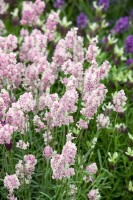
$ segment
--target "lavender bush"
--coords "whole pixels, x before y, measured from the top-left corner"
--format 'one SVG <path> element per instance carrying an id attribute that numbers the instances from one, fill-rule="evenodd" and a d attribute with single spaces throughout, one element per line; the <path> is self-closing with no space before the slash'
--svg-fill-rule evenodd
<path id="1" fill-rule="evenodd" d="M 132 24 L 131 11 L 128 17 L 125 13 L 116 20 L 108 20 L 109 11 L 113 5 L 112 1 L 101 0 L 94 2 L 89 1 L 85 2 L 55 1 L 45 1 L 41 0 L 29 1 L 7 1 L 1 0 L 0 5 L 0 118 L 0 198 L 2 200 L 8 199 L 13 200 L 21 199 L 24 200 L 38 199 L 65 200 L 78 200 L 121 199 L 132 200 L 133 190 L 132 172 L 133 150 L 132 119 L 132 103 L 133 99 L 132 94 L 133 76 L 132 72 L 133 64 L 132 53 L 133 55 L 133 45 Z M 76 14 L 73 14 L 74 7 L 75 9 Z"/>

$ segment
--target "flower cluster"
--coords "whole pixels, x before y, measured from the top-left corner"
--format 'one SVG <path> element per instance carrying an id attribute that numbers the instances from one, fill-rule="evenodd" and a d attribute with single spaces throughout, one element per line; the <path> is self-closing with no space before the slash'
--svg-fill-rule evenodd
<path id="1" fill-rule="evenodd" d="M 89 26 L 87 16 L 82 11 L 77 18 L 77 24 L 78 28 L 71 28 L 63 38 L 56 31 L 56 27 L 60 28 L 61 23 L 59 17 L 59 12 L 51 11 L 46 20 L 45 26 L 41 20 L 45 6 L 44 0 L 37 0 L 33 3 L 32 1 L 24 1 L 22 11 L 21 26 L 26 27 L 21 29 L 19 38 L 11 34 L 5 37 L 0 36 L 0 145 L 5 147 L 9 150 L 13 147 L 12 154 L 18 150 L 18 162 L 15 166 L 15 175 L 6 175 L 4 179 L 4 186 L 9 192 L 8 198 L 11 200 L 16 200 L 14 194 L 14 190 L 19 188 L 23 184 L 29 184 L 34 173 L 37 160 L 32 150 L 39 151 L 43 149 L 42 156 L 38 161 L 44 159 L 43 165 L 48 164 L 51 166 L 53 179 L 60 180 L 76 175 L 75 163 L 80 164 L 79 171 L 84 167 L 79 156 L 76 163 L 77 147 L 79 153 L 82 148 L 80 146 L 88 136 L 84 136 L 85 132 L 89 131 L 88 126 L 92 126 L 91 120 L 95 117 L 97 129 L 109 128 L 111 124 L 111 117 L 107 115 L 112 110 L 119 113 L 124 112 L 127 98 L 123 89 L 114 94 L 112 103 L 104 104 L 103 109 L 103 113 L 100 113 L 102 105 L 105 100 L 108 90 L 104 81 L 108 76 L 111 66 L 105 59 L 102 63 L 100 59 L 103 55 L 98 45 L 98 37 L 92 37 L 85 43 L 81 36 L 82 30 L 77 30 Z M 97 174 L 98 168 L 97 163 L 90 163 L 84 172 L 91 183 L 94 183 L 94 179 Z M 114 28 L 114 32 L 120 33 L 129 28 L 129 17 L 120 18 Z M 99 0 L 98 5 L 94 3 L 97 8 L 97 17 L 99 18 L 102 11 L 108 9 L 110 0 Z M 93 156 L 93 151 L 98 141 L 98 135 L 90 139 L 91 142 L 85 140 L 85 148 L 83 152 L 89 147 L 91 152 L 90 155 Z M 69 198 L 74 199 L 78 190 L 75 184 L 70 182 L 67 189 Z M 126 40 L 126 44 L 125 49 L 126 53 L 133 53 L 133 39 L 131 34 Z M 96 200 L 100 199 L 99 189 L 92 189 L 88 194 L 89 200 Z M 110 34 L 107 38 L 107 46 L 112 47 L 117 41 Z M 120 56 L 124 54 L 124 49 L 120 50 L 117 45 L 114 48 L 114 55 Z M 57 0 L 54 4 L 54 8 L 60 8 L 65 4 L 65 0 Z M 61 150 L 58 145 L 58 138 L 61 138 L 63 144 Z M 3 1 L 1 1 L 0 10 L 0 14 L 4 13 Z M 32 154 L 19 155 L 19 152 L 24 150 Z M 132 156 L 132 149 L 128 149 L 126 153 L 128 156 Z M 63 133 L 63 137 L 67 136 L 65 144 L 59 133 Z M 2 29 L 6 29 L 0 20 L 0 34 Z M 42 144 L 35 145 L 41 141 L 44 148 L 36 148 Z M 103 19 L 103 24 L 96 27 L 107 27 Z M 123 132 L 128 130 L 124 127 L 119 127 Z M 77 134 L 76 143 L 72 141 Z M 84 160 L 88 153 L 87 151 L 86 156 L 82 156 Z M 66 132 L 72 132 L 67 135 Z M 84 46 L 87 42 L 87 47 Z M 111 159 L 116 159 L 115 156 Z M 17 12 L 17 18 L 19 10 Z"/>
<path id="2" fill-rule="evenodd" d="M 19 106 L 19 109 L 26 113 L 31 112 L 29 111 L 34 111 L 35 103 L 35 99 L 34 101 L 33 97 L 31 93 L 24 93 L 23 96 L 22 94 L 18 100 L 17 105 L 17 109 Z"/>
<path id="3" fill-rule="evenodd" d="M 32 177 L 30 176 L 34 173 L 35 167 L 36 163 L 37 165 L 37 160 L 34 155 L 30 154 L 24 156 L 24 162 L 23 160 L 19 160 L 18 165 L 17 163 L 15 167 L 16 171 L 16 174 L 19 179 L 21 183 L 24 183 L 24 180 L 26 184 L 29 184 Z"/>
<path id="4" fill-rule="evenodd" d="M 101 83 L 100 84 L 100 80 L 104 79 L 107 75 L 109 71 L 110 67 L 109 63 L 108 62 L 104 62 L 101 67 L 98 67 L 98 65 L 95 61 L 90 67 L 87 71 L 86 69 L 84 80 L 83 101 L 84 99 L 85 106 L 86 107 L 82 108 L 81 113 L 87 117 L 88 119 L 92 118 L 95 113 L 96 113 L 98 108 L 100 105 L 104 100 L 105 96 L 107 92 L 107 90 L 105 86 Z"/>
<path id="5" fill-rule="evenodd" d="M 69 167 L 74 164 L 76 153 L 77 149 L 74 143 L 71 142 L 71 140 L 68 140 L 64 146 L 62 150 L 62 153 L 61 154 L 57 154 L 56 152 L 55 156 L 54 154 L 51 160 L 51 167 L 53 172 L 53 176 L 51 176 L 55 179 L 62 179 L 62 178 L 71 176 L 75 174 L 74 169 L 75 168 Z"/>
<path id="6" fill-rule="evenodd" d="M 95 39 L 91 40 L 91 43 L 88 48 L 87 52 L 86 57 L 89 62 L 92 62 L 96 61 L 96 57 L 98 54 L 98 46 L 96 45 L 98 41 L 96 41 L 98 40 L 94 38 Z"/>
<path id="7" fill-rule="evenodd" d="M 0 70 L 1 82 L 3 83 L 4 80 L 4 84 L 8 86 L 9 89 L 10 87 L 14 88 L 18 87 L 21 83 L 22 80 L 23 66 L 21 63 L 17 63 L 16 56 L 15 54 L 11 52 L 12 53 L 5 53 L 5 52 L 1 50 L 1 47 L 0 49 L 0 53 L 1 51 L 0 58 Z M 9 50 L 15 47 L 12 47 L 12 43 L 10 47 Z M 13 43 L 11 41 L 9 42 Z"/>
<path id="8" fill-rule="evenodd" d="M 80 13 L 77 17 L 77 26 L 82 29 L 86 28 L 88 21 L 88 19 L 85 13 Z"/>
<path id="9" fill-rule="evenodd" d="M 10 107 L 7 113 L 6 114 L 6 123 L 7 123 L 13 126 L 18 130 L 23 131 L 25 128 L 25 121 L 26 121 L 23 111 L 20 110 L 14 107 Z"/>
<path id="10" fill-rule="evenodd" d="M 45 131 L 45 133 L 43 135 L 45 145 L 49 144 L 52 140 L 52 135 L 50 131 Z"/>
<path id="11" fill-rule="evenodd" d="M 56 0 L 54 3 L 54 7 L 56 8 L 60 8 L 64 6 L 65 2 L 65 0 Z"/>
<path id="12" fill-rule="evenodd" d="M 0 36 L 0 49 L 5 52 L 11 52 L 17 48 L 17 46 L 18 40 L 16 36 L 9 34 L 11 35 L 9 35 L 6 37 L 4 37 Z"/>
<path id="13" fill-rule="evenodd" d="M 53 153 L 53 149 L 49 146 L 46 146 L 43 151 L 43 155 L 44 155 L 46 159 L 50 159 L 51 158 Z"/>
<path id="14" fill-rule="evenodd" d="M 100 128 L 108 128 L 110 124 L 110 120 L 108 116 L 103 116 L 105 115 L 101 113 L 101 115 L 100 113 L 97 117 L 97 127 Z"/>
<path id="15" fill-rule="evenodd" d="M 50 112 L 48 113 L 46 113 L 46 118 L 47 120 L 51 120 L 52 124 L 51 122 L 51 127 L 57 126 L 66 125 L 73 122 L 73 120 L 72 116 L 69 116 L 69 113 L 75 112 L 77 108 L 75 105 L 77 101 L 78 96 L 77 91 L 73 88 L 74 89 L 67 90 L 63 97 L 58 101 L 54 101 L 52 105 L 51 104 Z"/>
<path id="16" fill-rule="evenodd" d="M 115 26 L 112 31 L 118 33 L 122 33 L 124 31 L 128 30 L 129 26 L 129 17 L 125 16 L 126 17 L 122 17 L 117 21 Z"/>
<path id="17" fill-rule="evenodd" d="M 90 165 L 86 167 L 87 172 L 92 175 L 92 174 L 96 174 L 96 173 L 98 169 L 96 163 L 94 163 L 90 164 Z"/>
<path id="18" fill-rule="evenodd" d="M 9 199 L 12 200 L 17 200 L 17 198 L 15 198 L 13 194 L 14 190 L 19 188 L 20 186 L 20 182 L 17 176 L 15 175 L 17 174 L 12 174 L 14 175 L 6 175 L 3 181 L 4 182 L 4 186 L 9 192 Z"/>
<path id="19" fill-rule="evenodd" d="M 125 44 L 125 49 L 127 53 L 132 53 L 133 55 L 133 35 L 129 35 L 126 39 Z"/>
<path id="20" fill-rule="evenodd" d="M 72 184 L 70 184 L 69 197 L 70 195 L 71 200 L 75 200 L 76 199 L 76 195 L 78 188 L 77 189 L 76 185 Z"/>
<path id="21" fill-rule="evenodd" d="M 4 185 L 9 191 L 10 192 L 12 193 L 14 190 L 14 189 L 18 189 L 20 185 L 20 183 L 17 176 L 16 175 L 16 174 L 12 175 L 6 175 L 4 179 Z"/>
<path id="22" fill-rule="evenodd" d="M 33 121 L 35 127 L 36 127 L 35 131 L 36 129 L 36 132 L 40 132 L 41 130 L 45 128 L 44 121 L 43 123 L 38 115 L 35 115 Z"/>
<path id="23" fill-rule="evenodd" d="M 0 114 L 1 118 L 4 118 L 6 111 L 9 107 L 11 101 L 10 98 L 8 91 L 4 89 L 1 89 L 0 98 Z"/>
<path id="24" fill-rule="evenodd" d="M 102 6 L 105 11 L 107 11 L 108 8 L 110 3 L 110 0 L 99 0 L 98 5 L 98 6 Z"/>
<path id="25" fill-rule="evenodd" d="M 86 170 L 88 174 L 84 177 L 84 181 L 86 182 L 90 182 L 90 183 L 94 182 L 95 176 L 98 170 L 98 168 L 96 164 L 97 163 L 91 163 L 90 165 L 86 167 Z"/>
<path id="26" fill-rule="evenodd" d="M 99 200 L 101 197 L 99 193 L 98 189 L 92 189 L 88 194 L 88 199 L 91 200 Z"/>
<path id="27" fill-rule="evenodd" d="M 10 144 L 12 138 L 12 134 L 16 131 L 15 127 L 8 124 L 3 125 L 5 126 L 0 125 L 0 144 Z"/>
<path id="28" fill-rule="evenodd" d="M 36 29 L 34 29 L 31 33 L 27 32 L 27 34 L 24 34 L 23 37 L 23 41 L 22 45 L 20 49 L 20 59 L 23 61 L 30 61 L 32 62 L 37 60 L 41 57 L 43 57 L 46 50 L 47 38 L 42 32 Z M 32 65 L 33 71 L 34 72 L 31 72 L 30 67 L 26 70 L 26 74 L 28 77 L 29 78 L 37 78 L 32 76 L 35 74 L 34 65 Z M 29 74 L 32 73 L 31 75 Z M 36 70 L 37 72 L 37 69 Z"/>
<path id="29" fill-rule="evenodd" d="M 16 143 L 16 147 L 21 149 L 25 150 L 29 147 L 29 143 L 27 141 L 27 143 L 22 140 L 20 140 Z"/>
<path id="30" fill-rule="evenodd" d="M 124 112 L 124 108 L 126 104 L 127 97 L 125 95 L 124 90 L 122 90 L 118 92 L 114 95 L 113 99 L 114 107 L 114 108 L 116 112 Z"/>
<path id="31" fill-rule="evenodd" d="M 45 3 L 44 2 L 40 0 L 36 0 L 35 3 L 32 3 L 32 1 L 24 1 L 23 4 L 22 17 L 21 24 L 24 25 L 35 25 L 37 22 L 40 16 L 43 12 L 45 7 Z"/>
<path id="32" fill-rule="evenodd" d="M 49 41 L 52 41 L 54 37 L 54 33 L 57 25 L 59 21 L 59 17 L 57 13 L 54 12 L 50 14 L 47 20 L 46 25 L 46 35 Z"/>

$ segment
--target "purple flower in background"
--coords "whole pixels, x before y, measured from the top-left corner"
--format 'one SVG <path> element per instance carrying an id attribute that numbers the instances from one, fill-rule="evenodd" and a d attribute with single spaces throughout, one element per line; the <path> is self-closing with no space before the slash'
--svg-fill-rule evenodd
<path id="1" fill-rule="evenodd" d="M 10 151 L 12 149 L 13 145 L 12 141 L 11 140 L 9 144 L 6 143 L 5 146 L 8 151 Z"/>
<path id="2" fill-rule="evenodd" d="M 129 26 L 129 17 L 125 16 L 126 17 L 122 17 L 117 21 L 115 26 L 112 31 L 117 33 L 121 33 L 126 30 L 128 30 Z"/>
<path id="3" fill-rule="evenodd" d="M 110 3 L 110 0 L 99 0 L 98 5 L 99 6 L 103 6 L 103 10 L 104 8 L 105 12 L 108 8 Z"/>
<path id="4" fill-rule="evenodd" d="M 60 8 L 64 6 L 65 2 L 64 0 L 56 0 L 54 4 L 55 9 L 56 8 Z"/>
<path id="5" fill-rule="evenodd" d="M 0 120 L 0 124 L 3 126 L 5 126 L 6 122 L 5 124 L 5 121 Z"/>
<path id="6" fill-rule="evenodd" d="M 108 44 L 108 37 L 106 36 L 103 40 L 104 45 L 105 44 Z"/>
<path id="7" fill-rule="evenodd" d="M 125 44 L 125 51 L 128 53 L 133 53 L 133 35 L 129 35 L 126 39 Z"/>
<path id="8" fill-rule="evenodd" d="M 88 22 L 88 18 L 87 18 L 86 14 L 81 12 L 77 17 L 77 24 L 78 28 L 84 29 L 85 28 L 86 28 Z"/>
<path id="9" fill-rule="evenodd" d="M 130 17 L 133 21 L 133 8 L 130 12 Z"/>
<path id="10" fill-rule="evenodd" d="M 128 66 L 133 65 L 133 59 L 128 59 L 126 62 L 126 63 Z"/>

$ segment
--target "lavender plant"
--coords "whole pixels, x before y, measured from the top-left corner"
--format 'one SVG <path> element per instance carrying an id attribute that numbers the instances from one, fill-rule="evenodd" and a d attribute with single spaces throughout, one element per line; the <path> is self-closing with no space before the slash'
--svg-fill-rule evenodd
<path id="1" fill-rule="evenodd" d="M 13 19 L 17 19 L 19 23 L 18 27 L 19 33 L 15 35 L 7 31 L 6 23 L 6 19 L 0 20 L 0 137 L 0 199 L 4 200 L 7 199 L 14 200 L 21 199 L 28 200 L 33 199 L 70 200 L 75 200 L 122 199 L 132 199 L 132 180 L 133 142 L 132 129 L 127 127 L 132 124 L 132 102 L 126 97 L 130 95 L 125 85 L 118 85 L 122 78 L 116 69 L 126 60 L 125 58 L 126 54 L 132 54 L 133 45 L 132 42 L 132 35 L 127 36 L 125 43 L 125 49 L 118 46 L 118 35 L 129 29 L 130 25 L 128 16 L 119 19 L 113 29 L 109 28 L 108 34 L 99 42 L 102 33 L 105 33 L 110 24 L 106 21 L 106 13 L 112 2 L 103 0 L 93 3 L 94 21 L 90 22 L 86 12 L 80 12 L 77 18 L 77 27 L 72 27 L 72 22 L 62 18 L 63 9 L 65 9 L 67 1 L 56 1 L 52 4 L 57 11 L 52 10 L 44 15 L 47 10 L 47 6 L 43 0 L 38 0 L 34 1 L 21 1 L 21 8 L 17 7 L 11 13 Z M 0 14 L 4 15 L 12 10 L 10 2 L 0 1 Z M 89 32 L 84 36 L 85 29 L 89 28 Z M 128 79 L 132 80 L 132 75 L 128 73 Z M 129 58 L 127 62 L 132 63 L 132 58 Z M 62 33 L 60 28 L 65 28 Z"/>

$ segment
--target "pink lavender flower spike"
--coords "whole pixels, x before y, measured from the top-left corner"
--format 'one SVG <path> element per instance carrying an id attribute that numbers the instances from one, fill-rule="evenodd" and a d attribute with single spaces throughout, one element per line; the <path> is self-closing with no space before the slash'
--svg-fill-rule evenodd
<path id="1" fill-rule="evenodd" d="M 4 185 L 11 193 L 15 190 L 13 189 L 18 189 L 20 185 L 20 183 L 17 176 L 15 174 L 13 175 L 6 175 L 4 179 Z"/>
<path id="2" fill-rule="evenodd" d="M 120 90 L 119 92 L 115 93 L 113 98 L 114 110 L 119 113 L 124 112 L 125 109 L 123 108 L 125 107 L 127 98 L 124 92 L 124 90 Z"/>
<path id="3" fill-rule="evenodd" d="M 98 189 L 92 189 L 88 194 L 88 199 L 91 200 L 100 200 L 101 197 L 99 193 Z"/>
<path id="4" fill-rule="evenodd" d="M 94 174 L 96 174 L 98 170 L 96 163 L 94 163 L 90 164 L 90 165 L 86 167 L 87 172 L 91 175 Z"/>
<path id="5" fill-rule="evenodd" d="M 22 17 L 21 24 L 24 25 L 35 25 L 37 22 L 39 18 L 43 12 L 45 7 L 45 3 L 44 2 L 40 0 L 36 0 L 35 3 L 32 3 L 32 1 L 26 2 L 28 1 L 24 1 L 23 4 Z"/>
<path id="6" fill-rule="evenodd" d="M 50 159 L 51 158 L 53 153 L 53 149 L 49 146 L 46 146 L 43 151 L 43 155 L 44 155 L 46 159 Z"/>
<path id="7" fill-rule="evenodd" d="M 72 176 L 75 174 L 74 168 L 71 167 L 71 165 L 73 165 L 75 161 L 75 157 L 76 155 L 77 149 L 74 143 L 71 142 L 71 141 L 73 138 L 71 134 L 68 134 L 67 137 L 67 141 L 62 150 L 62 152 L 61 154 L 57 154 L 55 153 L 52 157 L 51 162 L 51 166 L 53 173 L 53 179 L 60 179 Z"/>

